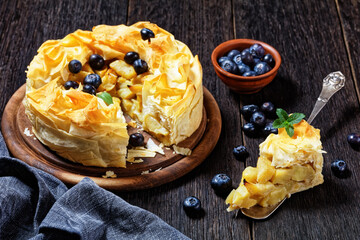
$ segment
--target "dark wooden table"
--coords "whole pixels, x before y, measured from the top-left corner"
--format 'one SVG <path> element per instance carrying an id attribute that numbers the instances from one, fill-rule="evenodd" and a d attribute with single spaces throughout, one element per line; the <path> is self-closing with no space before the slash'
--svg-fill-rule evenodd
<path id="1" fill-rule="evenodd" d="M 236 1 L 221 1 L 217 0 L 201 1 L 177 1 L 95 0 L 83 1 L 49 0 L 38 1 L 2 0 L 0 8 L 0 108 L 1 114 L 10 97 L 26 80 L 25 70 L 35 54 L 37 49 L 45 40 L 61 38 L 77 29 L 90 30 L 94 25 L 103 24 L 113 25 L 134 23 L 140 20 L 150 20 L 172 33 L 175 37 L 188 45 L 194 54 L 198 54 L 204 70 L 203 84 L 208 88 L 217 101 L 222 113 L 223 127 L 219 142 L 211 155 L 197 168 L 185 176 L 171 183 L 149 190 L 118 194 L 130 203 L 151 211 L 192 239 L 360 239 L 360 216 L 360 162 L 359 153 L 351 148 L 345 139 L 350 132 L 360 132 L 359 106 L 360 50 L 360 1 L 333 0 L 315 1 Z M 244 105 L 252 103 L 259 104 L 268 100 L 290 112 L 302 112 L 309 116 L 312 107 L 321 90 L 321 81 L 329 72 L 341 70 L 347 80 L 345 88 L 337 93 L 312 124 L 321 129 L 322 144 L 326 152 L 324 162 L 324 184 L 307 191 L 293 195 L 271 218 L 264 221 L 255 221 L 227 212 L 223 199 L 214 194 L 209 182 L 216 173 L 225 173 L 232 177 L 235 186 L 240 182 L 243 167 L 256 164 L 259 144 L 264 138 L 247 138 L 240 129 L 244 122 L 239 110 Z M 253 95 L 238 95 L 230 91 L 215 74 L 210 59 L 211 52 L 220 43 L 233 38 L 251 38 L 266 42 L 278 49 L 282 57 L 283 63 L 274 81 L 260 92 Z M 199 219 L 189 219 L 182 210 L 182 200 L 189 195 L 197 196 L 202 202 L 206 215 Z M 352 172 L 351 178 L 338 179 L 331 172 L 330 163 L 338 158 L 346 160 Z M 232 154 L 233 146 L 245 144 L 251 154 L 245 164 L 235 160 Z"/>

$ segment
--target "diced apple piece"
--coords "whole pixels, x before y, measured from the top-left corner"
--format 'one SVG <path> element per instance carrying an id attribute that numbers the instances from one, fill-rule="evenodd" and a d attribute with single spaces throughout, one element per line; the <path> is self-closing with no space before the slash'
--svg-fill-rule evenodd
<path id="1" fill-rule="evenodd" d="M 120 98 L 125 99 L 131 99 L 135 97 L 136 96 L 134 92 L 132 92 L 127 86 L 126 88 L 122 88 L 118 90 L 118 95 L 119 93 Z"/>
<path id="2" fill-rule="evenodd" d="M 243 180 L 244 178 L 246 182 L 255 183 L 256 183 L 257 179 L 257 173 L 258 175 L 257 168 L 253 167 L 249 167 L 251 166 L 247 167 L 246 167 L 243 172 Z"/>
<path id="3" fill-rule="evenodd" d="M 292 171 L 290 169 L 286 169 L 280 168 L 278 169 L 276 169 L 275 173 L 271 180 L 273 184 L 286 184 L 291 179 L 292 175 Z"/>
<path id="4" fill-rule="evenodd" d="M 272 165 L 271 167 L 271 161 L 269 160 L 265 157 L 260 156 L 258 159 L 257 167 L 258 171 L 257 180 L 258 183 L 264 183 L 268 181 L 272 178 L 275 173 L 275 169 Z"/>
<path id="5" fill-rule="evenodd" d="M 304 165 L 297 165 L 293 166 L 293 173 L 291 179 L 295 181 L 303 181 L 307 179 L 313 179 L 315 174 L 315 172 L 313 168 L 308 164 Z"/>
<path id="6" fill-rule="evenodd" d="M 235 193 L 235 189 L 233 189 L 227 197 L 225 201 L 226 204 L 232 204 L 233 202 L 233 198 Z"/>
<path id="7" fill-rule="evenodd" d="M 132 85 L 134 86 L 130 86 L 129 89 L 134 93 L 138 95 L 138 94 L 142 94 L 142 85 Z"/>
<path id="8" fill-rule="evenodd" d="M 274 205 L 278 203 L 286 197 L 287 193 L 287 191 L 285 187 L 278 187 L 275 189 L 267 196 L 261 201 L 259 203 L 260 206 L 266 207 Z"/>
<path id="9" fill-rule="evenodd" d="M 124 108 L 126 112 L 129 112 L 131 110 L 132 106 L 132 101 L 127 99 L 123 99 L 121 103 L 123 108 Z"/>
<path id="10" fill-rule="evenodd" d="M 252 196 L 265 196 L 275 189 L 275 187 L 271 182 L 267 182 L 263 184 L 259 183 L 254 184 L 252 183 L 246 183 L 244 184 L 249 192 Z"/>
<path id="11" fill-rule="evenodd" d="M 118 75 L 123 77 L 127 79 L 131 79 L 137 76 L 137 75 L 133 67 L 125 62 L 121 60 L 116 60 L 110 64 L 110 68 L 114 69 Z"/>

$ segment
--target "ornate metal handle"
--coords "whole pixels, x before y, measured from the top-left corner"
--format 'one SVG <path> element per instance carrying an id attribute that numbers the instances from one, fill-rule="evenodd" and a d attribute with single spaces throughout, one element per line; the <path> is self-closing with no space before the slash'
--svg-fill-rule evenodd
<path id="1" fill-rule="evenodd" d="M 335 93 L 341 89 L 345 84 L 345 76 L 339 71 L 331 73 L 323 79 L 323 87 L 321 92 L 310 115 L 310 116 L 307 121 L 310 125 L 314 119 L 320 111 L 326 104 L 332 96 Z"/>

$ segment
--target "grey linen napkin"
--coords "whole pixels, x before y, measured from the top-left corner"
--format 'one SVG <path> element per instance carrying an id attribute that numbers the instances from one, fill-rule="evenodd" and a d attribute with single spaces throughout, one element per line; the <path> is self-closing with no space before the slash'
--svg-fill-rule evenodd
<path id="1" fill-rule="evenodd" d="M 131 205 L 116 195 L 98 186 L 89 178 L 84 178 L 80 183 L 69 189 L 59 180 L 53 176 L 28 165 L 20 160 L 10 157 L 1 133 L 0 134 L 0 239 L 189 239 L 155 215 L 141 208 Z"/>

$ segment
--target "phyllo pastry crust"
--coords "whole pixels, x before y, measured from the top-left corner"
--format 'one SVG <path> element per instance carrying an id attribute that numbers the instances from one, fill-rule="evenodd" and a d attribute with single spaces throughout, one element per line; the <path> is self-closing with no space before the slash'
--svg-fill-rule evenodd
<path id="1" fill-rule="evenodd" d="M 261 206 L 266 207 L 276 204 L 286 197 L 290 197 L 291 194 L 306 190 L 322 183 L 323 183 L 322 167 L 323 167 L 322 145 L 320 139 L 320 130 L 313 127 L 303 120 L 299 123 L 294 125 L 294 133 L 293 137 L 289 137 L 284 128 L 279 129 L 279 134 L 270 134 L 263 143 L 260 144 L 260 154 L 256 167 L 247 167 L 243 172 L 240 184 L 238 188 L 230 193 L 226 200 L 226 204 L 230 204 L 227 211 L 230 211 L 241 208 L 249 208 L 257 204 Z"/>
<path id="2" fill-rule="evenodd" d="M 147 22 L 139 22 L 130 26 L 121 25 L 117 26 L 100 25 L 93 27 L 92 31 L 86 31 L 78 30 L 59 40 L 49 40 L 42 44 L 27 70 L 26 93 L 24 101 L 26 112 L 33 126 L 33 131 L 39 140 L 60 155 L 72 161 L 89 166 L 112 167 L 125 167 L 128 141 L 127 124 L 124 117 L 124 112 L 139 124 L 142 128 L 167 146 L 177 144 L 193 134 L 199 126 L 202 118 L 203 99 L 202 78 L 202 69 L 197 55 L 193 56 L 189 48 L 183 43 L 175 39 L 173 35 L 154 24 Z M 85 77 L 91 74 L 98 74 L 101 79 L 101 84 L 97 89 L 97 94 L 105 92 L 111 95 L 112 103 L 108 104 L 98 97 L 83 91 Z M 148 69 L 143 73 L 138 73 L 131 64 L 125 62 L 124 58 L 127 52 L 136 52 L 142 60 L 146 62 Z M 89 65 L 89 57 L 94 54 L 101 55 L 106 63 L 100 70 L 96 70 Z M 82 63 L 81 71 L 75 74 L 69 71 L 69 62 L 75 59 Z M 151 41 L 143 40 L 140 33 L 143 28 L 151 29 L 155 36 Z M 64 84 L 68 81 L 73 81 L 79 84 L 78 88 L 65 89 Z"/>

